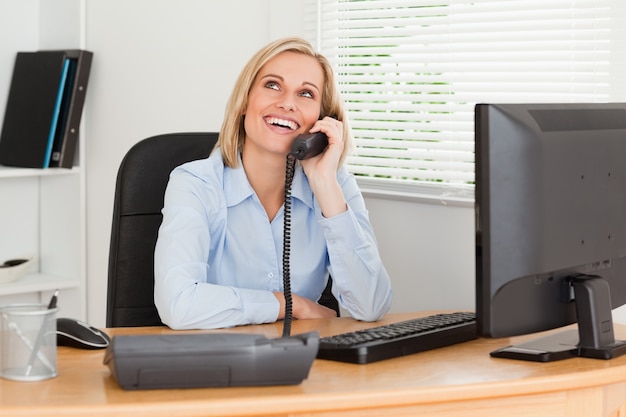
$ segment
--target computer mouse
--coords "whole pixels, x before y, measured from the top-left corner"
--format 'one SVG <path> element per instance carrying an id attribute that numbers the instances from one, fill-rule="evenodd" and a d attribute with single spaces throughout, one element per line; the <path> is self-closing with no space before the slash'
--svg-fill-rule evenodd
<path id="1" fill-rule="evenodd" d="M 89 325 L 79 320 L 68 318 L 57 318 L 57 345 L 62 346 L 66 346 L 83 349 L 103 349 L 109 346 L 110 342 L 110 337 L 104 332 Z"/>

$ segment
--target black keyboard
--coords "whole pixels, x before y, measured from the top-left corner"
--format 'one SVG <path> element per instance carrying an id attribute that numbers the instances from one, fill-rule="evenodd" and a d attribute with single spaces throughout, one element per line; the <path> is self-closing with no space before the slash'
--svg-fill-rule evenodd
<path id="1" fill-rule="evenodd" d="M 317 358 L 351 363 L 364 364 L 430 350 L 472 340 L 477 338 L 477 332 L 475 314 L 471 312 L 456 312 L 452 313 L 435 314 L 428 316 L 352 332 L 321 338 Z"/>

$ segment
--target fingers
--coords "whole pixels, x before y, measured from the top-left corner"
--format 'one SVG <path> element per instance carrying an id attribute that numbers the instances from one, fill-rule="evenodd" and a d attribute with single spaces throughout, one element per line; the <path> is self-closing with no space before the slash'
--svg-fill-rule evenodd
<path id="1" fill-rule="evenodd" d="M 314 125 L 310 132 L 312 133 L 320 131 L 326 134 L 330 139 L 332 138 L 339 142 L 343 142 L 343 123 L 336 119 L 327 116 L 322 119 L 317 121 Z"/>

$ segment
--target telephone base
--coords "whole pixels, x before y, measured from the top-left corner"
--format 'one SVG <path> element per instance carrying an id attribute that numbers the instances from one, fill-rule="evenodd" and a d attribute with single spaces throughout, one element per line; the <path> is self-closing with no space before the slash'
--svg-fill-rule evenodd
<path id="1" fill-rule="evenodd" d="M 319 339 L 317 331 L 299 335 L 270 339 L 262 335 L 254 334 L 207 333 L 201 334 L 134 335 L 114 336 L 105 354 L 104 363 L 110 368 L 112 375 L 121 387 L 128 390 L 178 388 L 278 385 L 295 385 L 301 383 L 307 376 L 318 351 Z"/>

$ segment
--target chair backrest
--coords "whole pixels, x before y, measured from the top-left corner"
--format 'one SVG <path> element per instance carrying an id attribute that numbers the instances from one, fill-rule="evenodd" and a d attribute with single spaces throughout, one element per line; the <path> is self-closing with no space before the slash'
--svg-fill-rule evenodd
<path id="1" fill-rule="evenodd" d="M 177 166 L 189 161 L 208 157 L 217 140 L 219 133 L 173 133 L 154 136 L 143 140 L 134 145 L 125 156 L 119 168 L 117 177 L 112 224 L 109 259 L 106 326 L 111 327 L 163 325 L 153 301 L 154 283 L 154 252 L 158 231 L 162 218 L 163 199 L 170 172 Z"/>
<path id="2" fill-rule="evenodd" d="M 189 161 L 208 157 L 217 140 L 219 133 L 174 133 L 155 136 L 140 141 L 130 149 L 122 161 L 118 171 L 115 194 L 109 258 L 106 327 L 129 327 L 162 325 L 153 299 L 154 287 L 154 253 L 158 232 L 162 219 L 163 198 L 170 172 L 177 166 Z M 339 313 L 339 304 L 331 292 L 331 279 L 319 302 Z"/>

